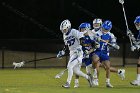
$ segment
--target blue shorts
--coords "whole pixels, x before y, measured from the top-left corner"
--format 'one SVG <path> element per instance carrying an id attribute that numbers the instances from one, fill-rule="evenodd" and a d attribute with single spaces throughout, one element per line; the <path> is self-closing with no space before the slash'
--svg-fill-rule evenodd
<path id="1" fill-rule="evenodd" d="M 104 52 L 100 51 L 95 51 L 94 54 L 98 55 L 99 59 L 100 57 L 100 62 L 108 60 L 110 60 L 110 58 L 108 54 Z"/>
<path id="2" fill-rule="evenodd" d="M 84 62 L 86 66 L 90 65 L 92 62 L 93 61 L 89 58 L 83 58 L 82 60 L 83 64 Z"/>
<path id="3" fill-rule="evenodd" d="M 82 62 L 85 63 L 86 66 L 90 65 L 91 63 L 92 65 L 92 57 L 94 52 L 93 52 L 89 54 L 89 58 L 84 58 L 83 57 Z"/>

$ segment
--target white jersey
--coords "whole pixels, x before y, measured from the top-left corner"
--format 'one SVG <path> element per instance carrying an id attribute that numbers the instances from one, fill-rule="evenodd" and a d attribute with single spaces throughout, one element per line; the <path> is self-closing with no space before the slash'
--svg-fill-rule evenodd
<path id="1" fill-rule="evenodd" d="M 110 43 L 116 43 L 116 38 L 113 33 L 109 32 L 105 33 L 110 35 L 109 36 L 111 37 L 111 39 Z M 96 33 L 97 36 L 102 36 L 103 34 L 101 30 L 98 30 Z"/>
<path id="2" fill-rule="evenodd" d="M 85 36 L 84 35 L 83 33 L 78 31 L 79 30 L 73 29 L 72 29 L 65 34 L 63 34 L 63 38 L 66 46 L 67 44 L 68 46 L 70 51 L 74 51 L 78 49 L 79 48 L 81 48 L 80 41 L 79 39 Z"/>
<path id="3" fill-rule="evenodd" d="M 94 40 L 95 36 L 96 36 L 96 32 L 93 30 L 88 30 L 88 34 L 91 40 Z"/>

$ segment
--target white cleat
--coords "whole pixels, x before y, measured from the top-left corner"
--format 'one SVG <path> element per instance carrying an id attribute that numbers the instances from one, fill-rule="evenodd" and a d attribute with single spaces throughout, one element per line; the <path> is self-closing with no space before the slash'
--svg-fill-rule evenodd
<path id="1" fill-rule="evenodd" d="M 130 83 L 130 84 L 136 86 L 140 86 L 140 81 L 136 80 L 135 80 L 131 82 Z"/>
<path id="2" fill-rule="evenodd" d="M 106 87 L 109 88 L 113 88 L 113 84 L 112 86 L 111 84 L 106 82 Z"/>
<path id="3" fill-rule="evenodd" d="M 119 69 L 118 72 L 119 78 L 120 76 L 123 81 L 125 78 L 125 70 L 123 69 Z"/>
<path id="4" fill-rule="evenodd" d="M 70 84 L 67 82 L 63 85 L 61 86 L 65 88 L 70 88 Z"/>
<path id="5" fill-rule="evenodd" d="M 75 83 L 74 88 L 79 88 L 79 83 Z"/>
<path id="6" fill-rule="evenodd" d="M 93 82 L 93 86 L 99 86 L 98 79 L 94 79 Z"/>

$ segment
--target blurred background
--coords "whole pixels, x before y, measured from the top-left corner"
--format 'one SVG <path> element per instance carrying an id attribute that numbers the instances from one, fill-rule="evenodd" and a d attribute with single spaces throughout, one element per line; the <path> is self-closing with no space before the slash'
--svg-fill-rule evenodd
<path id="1" fill-rule="evenodd" d="M 62 34 L 59 30 L 59 26 L 61 22 L 65 19 L 69 19 L 72 23 L 72 27 L 78 29 L 78 26 L 83 22 L 88 22 L 92 24 L 93 18 L 101 18 L 104 20 L 111 20 L 113 24 L 113 28 L 110 32 L 114 33 L 117 38 L 119 46 L 122 48 L 118 51 L 111 51 L 111 57 L 112 65 L 119 66 L 123 66 L 135 64 L 137 60 L 139 52 L 138 51 L 132 52 L 130 50 L 130 45 L 128 37 L 126 35 L 126 29 L 125 22 L 123 14 L 122 7 L 118 0 L 104 0 L 106 1 L 100 0 L 0 0 L 0 24 L 1 22 L 0 29 L 1 27 L 0 34 L 0 46 L 1 50 L 0 59 L 1 57 L 0 64 L 0 68 L 11 67 L 12 61 L 31 60 L 42 58 L 50 57 L 56 55 L 58 51 L 62 49 L 64 44 L 63 45 Z M 126 12 L 128 23 L 130 29 L 134 34 L 136 38 L 138 32 L 135 28 L 133 22 L 136 16 L 140 15 L 140 8 L 139 3 L 140 5 L 140 0 L 125 0 L 125 4 L 124 4 Z M 57 59 L 43 60 L 43 62 L 33 62 L 35 63 L 27 66 L 31 67 L 37 67 L 66 66 L 68 58 L 67 56 L 60 60 Z M 56 62 L 58 61 L 63 61 L 60 63 Z M 53 61 L 52 63 L 49 61 Z"/>

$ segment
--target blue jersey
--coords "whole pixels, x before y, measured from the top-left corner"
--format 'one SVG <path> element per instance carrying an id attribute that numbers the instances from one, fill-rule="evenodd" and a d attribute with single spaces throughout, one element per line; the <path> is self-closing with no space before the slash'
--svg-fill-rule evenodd
<path id="1" fill-rule="evenodd" d="M 84 36 L 81 42 L 82 43 L 82 47 L 83 53 L 85 50 L 89 50 L 88 51 L 93 48 L 92 43 L 94 43 L 93 39 L 92 41 L 91 38 L 88 36 Z M 91 56 L 92 53 L 91 53 L 88 58 L 83 58 L 82 62 L 83 60 L 83 64 L 84 62 L 86 66 L 90 65 L 92 63 Z M 84 55 L 85 56 L 86 56 L 85 52 Z"/>
<path id="2" fill-rule="evenodd" d="M 99 56 L 101 62 L 107 60 L 111 59 L 109 57 L 109 48 L 107 43 L 100 41 L 99 44 L 100 42 L 100 47 L 96 49 L 95 54 Z M 101 32 L 103 31 L 98 31 L 96 35 L 100 37 L 102 37 L 100 38 L 110 43 L 116 43 L 116 39 L 114 35 L 113 34 L 109 32 L 105 34 L 103 33 Z"/>
<path id="3" fill-rule="evenodd" d="M 100 47 L 95 50 L 99 51 L 102 51 L 108 53 L 109 51 L 109 49 L 107 43 L 100 41 L 99 44 L 100 42 Z M 100 38 L 108 42 L 112 41 L 111 40 L 111 35 L 107 33 L 108 34 L 98 34 L 97 32 L 97 36 L 98 36 L 102 37 Z"/>
<path id="4" fill-rule="evenodd" d="M 88 36 L 84 36 L 86 37 L 83 37 L 82 41 L 81 44 L 82 42 L 82 47 L 83 51 L 88 50 L 88 52 L 91 48 L 92 50 L 93 45 L 92 47 L 92 43 L 94 43 L 93 39 L 92 41 L 91 38 Z"/>

